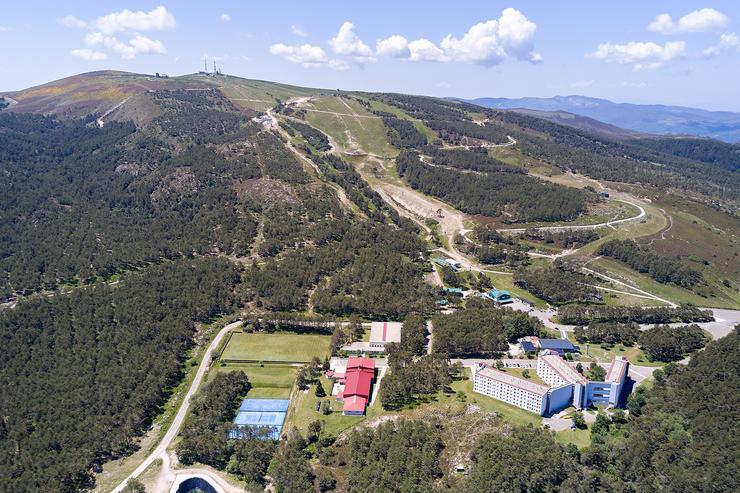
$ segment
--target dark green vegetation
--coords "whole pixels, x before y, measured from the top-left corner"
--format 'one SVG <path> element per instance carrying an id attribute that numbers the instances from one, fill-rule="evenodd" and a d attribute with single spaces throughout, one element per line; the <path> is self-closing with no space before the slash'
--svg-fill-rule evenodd
<path id="1" fill-rule="evenodd" d="M 467 170 L 483 172 L 504 172 L 522 174 L 526 172 L 521 168 L 510 165 L 503 162 L 490 156 L 485 148 L 480 147 L 468 149 L 444 149 L 434 146 L 425 146 L 420 151 L 422 155 L 431 156 L 431 161 L 434 165 L 439 166 Z"/>
<path id="2" fill-rule="evenodd" d="M 664 188 L 670 187 L 698 192 L 725 200 L 734 201 L 738 199 L 737 185 L 740 185 L 740 178 L 737 174 L 713 165 L 623 142 L 600 137 L 534 117 L 514 112 L 494 112 L 493 117 L 502 123 L 520 128 L 521 132 L 512 131 L 512 136 L 517 139 L 517 146 L 524 154 L 553 164 L 561 168 L 580 172 L 593 178 L 630 183 L 642 183 Z M 545 133 L 545 137 L 531 131 Z M 653 165 L 658 162 L 661 166 Z"/>
<path id="3" fill-rule="evenodd" d="M 180 433 L 181 439 L 177 446 L 178 459 L 184 464 L 190 465 L 196 462 L 209 465 L 219 469 L 225 469 L 251 485 L 262 485 L 268 466 L 276 448 L 276 441 L 263 439 L 264 430 L 246 428 L 240 431 L 240 440 L 229 439 L 229 432 L 233 427 L 232 423 L 240 404 L 250 387 L 247 377 L 242 371 L 233 371 L 228 373 L 217 373 L 199 393 L 192 404 L 191 411 Z"/>
<path id="4" fill-rule="evenodd" d="M 399 409 L 414 402 L 418 396 L 429 395 L 442 391 L 449 391 L 449 386 L 460 369 L 450 365 L 447 357 L 439 354 L 426 355 L 414 360 L 411 353 L 399 351 L 389 353 L 389 360 L 390 372 L 383 378 L 380 390 L 379 397 L 384 409 Z"/>
<path id="5" fill-rule="evenodd" d="M 517 286 L 524 288 L 543 299 L 557 305 L 569 303 L 589 303 L 600 302 L 602 298 L 601 294 L 591 285 L 592 281 L 586 276 L 560 262 L 556 262 L 544 267 L 534 267 L 517 270 L 514 275 L 514 281 Z"/>
<path id="6" fill-rule="evenodd" d="M 136 131 L 132 124 L 112 122 L 101 128 L 87 126 L 84 121 L 61 122 L 34 115 L 0 114 L 0 162 L 8 179 L 2 181 L 0 207 L 4 212 L 0 224 L 1 293 L 5 296 L 18 292 L 55 288 L 59 282 L 79 280 L 87 282 L 164 258 L 174 258 L 193 252 L 204 254 L 215 250 L 240 255 L 247 253 L 257 225 L 253 212 L 259 205 L 239 198 L 232 184 L 261 176 L 258 153 L 272 153 L 277 137 L 259 137 L 255 153 L 220 153 L 202 143 L 232 139 L 243 139 L 256 132 L 254 126 L 240 126 L 238 113 L 229 107 L 228 101 L 210 91 L 175 91 L 149 96 L 163 114 L 153 120 L 146 130 Z M 266 156 L 261 162 L 266 172 L 284 176 L 284 160 L 279 165 Z"/>
<path id="7" fill-rule="evenodd" d="M 737 470 L 737 455 L 739 428 L 738 411 L 740 407 L 740 332 L 737 327 L 730 335 L 708 345 L 705 350 L 693 355 L 688 365 L 670 365 L 656 375 L 655 384 L 651 390 L 640 389 L 632 396 L 628 407 L 632 416 L 625 424 L 616 423 L 608 425 L 608 432 L 593 437 L 594 444 L 581 457 L 582 463 L 598 473 L 603 474 L 614 482 L 614 490 L 626 487 L 630 491 L 709 491 L 724 492 L 735 491 L 740 483 Z"/>
<path id="8" fill-rule="evenodd" d="M 404 151 L 396 159 L 398 172 L 413 188 L 448 202 L 463 212 L 491 216 L 504 216 L 506 222 L 515 222 L 539 220 L 547 221 L 572 220 L 585 211 L 586 192 L 544 182 L 516 171 L 504 171 L 480 174 L 474 173 L 464 173 L 446 168 L 431 166 L 422 162 L 416 152 Z"/>
<path id="9" fill-rule="evenodd" d="M 668 362 L 680 360 L 686 355 L 704 347 L 707 341 L 707 336 L 698 325 L 693 324 L 676 327 L 671 327 L 666 325 L 660 326 L 656 326 L 641 333 L 639 337 L 639 343 L 651 360 L 656 361 Z"/>
<path id="10" fill-rule="evenodd" d="M 388 142 L 392 145 L 399 148 L 416 148 L 427 144 L 427 138 L 408 120 L 398 118 L 390 113 L 376 112 L 382 119 L 387 128 L 387 134 Z"/>
<path id="11" fill-rule="evenodd" d="M 598 251 L 598 255 L 605 255 L 620 260 L 639 272 L 646 273 L 659 282 L 666 284 L 671 283 L 688 288 L 703 281 L 701 273 L 679 260 L 659 255 L 641 247 L 631 240 L 619 240 L 615 239 L 602 244 Z"/>
<path id="12" fill-rule="evenodd" d="M 347 458 L 347 465 L 349 477 L 348 490 L 356 493 L 391 492 L 427 492 L 433 489 L 435 479 L 441 476 L 439 464 L 439 456 L 443 446 L 439 427 L 415 421 L 401 421 L 380 424 L 376 429 L 362 429 L 352 433 Z"/>
<path id="13" fill-rule="evenodd" d="M 66 295 L 23 302 L 14 309 L 0 312 L 0 340 L 4 349 L 0 353 L 0 414 L 4 417 L 0 431 L 0 469 L 4 471 L 4 487 L 11 491 L 78 491 L 92 485 L 91 467 L 132 452 L 135 447 L 133 438 L 148 428 L 172 387 L 180 381 L 186 350 L 192 345 L 196 321 L 206 321 L 221 312 L 229 312 L 235 303 L 232 290 L 239 277 L 236 269 L 227 261 L 215 259 L 194 259 L 161 264 L 130 275 L 118 286 L 94 286 Z"/>
<path id="14" fill-rule="evenodd" d="M 626 346 L 631 346 L 635 344 L 640 336 L 640 331 L 638 326 L 634 323 L 599 322 L 601 323 L 591 323 L 586 327 L 577 326 L 574 330 L 575 339 L 580 343 L 590 342 L 590 343 L 611 345 L 618 344 L 622 344 Z"/>
<path id="15" fill-rule="evenodd" d="M 423 286 L 420 274 L 422 262 L 411 262 L 408 257 L 413 254 L 416 258 L 423 247 L 417 235 L 377 223 L 352 225 L 340 238 L 312 248 L 304 248 L 287 254 L 279 260 L 270 261 L 262 267 L 253 267 L 248 274 L 257 294 L 271 310 L 286 310 L 306 307 L 309 297 L 309 292 L 319 285 L 311 297 L 315 310 L 321 313 L 344 314 L 358 313 L 371 316 L 398 317 L 416 308 L 424 308 L 432 302 L 427 289 Z M 380 244 L 386 246 L 382 250 L 373 247 Z M 321 279 L 330 275 L 331 279 L 320 283 Z"/>
<path id="16" fill-rule="evenodd" d="M 496 308 L 487 300 L 479 299 L 468 301 L 468 307 L 451 314 L 439 314 L 432 317 L 433 332 L 434 338 L 433 351 L 453 357 L 493 357 L 502 353 L 508 349 L 507 341 L 513 341 L 521 337 L 529 335 L 539 335 L 541 328 L 540 322 L 524 313 L 504 308 Z"/>
<path id="17" fill-rule="evenodd" d="M 735 203 L 740 199 L 740 177 L 729 163 L 737 163 L 737 147 L 713 142 L 689 151 L 689 146 L 675 143 L 652 143 L 647 139 L 636 141 L 624 141 L 596 135 L 518 112 L 493 110 L 457 101 L 446 101 L 426 97 L 384 94 L 375 97 L 402 109 L 413 117 L 423 120 L 428 127 L 439 131 L 448 142 L 463 143 L 464 137 L 467 144 L 474 145 L 478 142 L 504 143 L 509 135 L 517 141 L 515 148 L 525 155 L 551 164 L 563 170 L 577 171 L 593 178 L 630 183 L 639 183 L 662 188 L 673 188 L 701 193 L 713 199 Z M 466 116 L 466 112 L 485 115 L 486 119 L 482 125 L 475 124 Z M 709 151 L 712 157 L 704 157 L 703 149 Z"/>
<path id="18" fill-rule="evenodd" d="M 660 139 L 639 139 L 630 143 L 656 151 L 713 165 L 731 171 L 738 171 L 740 167 L 740 144 L 729 144 L 709 139 L 680 138 Z"/>
<path id="19" fill-rule="evenodd" d="M 601 306 L 572 304 L 560 307 L 558 311 L 558 317 L 563 324 L 584 325 L 594 322 L 609 322 L 653 324 L 660 324 L 680 322 L 688 323 L 693 322 L 708 322 L 714 320 L 712 312 L 691 306 L 682 306 L 674 308 L 666 307 L 650 307 L 646 308 L 625 306 Z"/>
<path id="20" fill-rule="evenodd" d="M 427 340 L 427 329 L 425 317 L 422 315 L 413 313 L 406 316 L 404 320 L 401 335 L 400 349 L 416 356 L 420 356 L 425 353 Z"/>
<path id="21" fill-rule="evenodd" d="M 563 248 L 577 248 L 600 238 L 597 230 L 569 230 L 552 232 L 547 230 L 527 229 L 522 235 L 523 239 L 550 244 Z"/>
<path id="22" fill-rule="evenodd" d="M 736 475 L 740 398 L 740 333 L 737 328 L 731 335 L 709 344 L 704 351 L 696 353 L 688 365 L 669 365 L 663 370 L 657 370 L 653 389 L 639 388 L 629 401 L 629 416 L 620 410 L 599 413 L 591 428 L 592 445 L 580 450 L 573 445 L 561 446 L 552 432 L 531 427 L 502 427 L 474 435 L 469 461 L 464 460 L 467 475 L 452 473 L 459 457 L 452 463 L 445 462 L 445 450 L 457 448 L 461 438 L 452 431 L 455 421 L 428 416 L 422 420 L 400 420 L 354 431 L 347 440 L 317 452 L 321 470 L 330 469 L 340 491 L 356 492 L 377 491 L 400 492 L 527 492 L 531 491 L 568 492 L 634 492 L 735 491 L 740 481 Z M 723 385 L 723 392 L 717 392 L 718 381 Z"/>
<path id="23" fill-rule="evenodd" d="M 249 383 L 246 375 L 238 370 L 227 373 L 218 373 L 212 380 L 208 382 L 193 401 L 190 414 L 180 434 L 182 439 L 177 446 L 178 457 L 181 462 L 188 465 L 198 462 L 220 468 L 224 468 L 231 454 L 229 447 L 228 434 L 241 401 L 249 389 Z"/>
<path id="24" fill-rule="evenodd" d="M 328 151 L 331 147 L 328 137 L 322 132 L 309 125 L 293 119 L 292 119 L 287 122 L 280 122 L 280 126 L 286 130 L 290 135 L 294 135 L 296 131 L 304 138 L 307 143 L 317 151 Z"/>

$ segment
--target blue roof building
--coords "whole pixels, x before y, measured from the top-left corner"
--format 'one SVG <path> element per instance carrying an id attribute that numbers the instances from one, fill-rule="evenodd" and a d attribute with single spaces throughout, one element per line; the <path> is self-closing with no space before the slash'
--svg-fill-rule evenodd
<path id="1" fill-rule="evenodd" d="M 551 350 L 555 351 L 560 354 L 578 352 L 579 348 L 566 339 L 539 339 L 539 345 L 541 350 Z"/>
<path id="2" fill-rule="evenodd" d="M 235 427 L 229 432 L 229 438 L 236 439 L 242 439 L 252 436 L 254 432 L 263 432 L 263 435 L 258 438 L 278 440 L 280 436 L 289 406 L 289 400 L 285 399 L 244 399 L 234 420 Z"/>
<path id="3" fill-rule="evenodd" d="M 532 342 L 528 341 L 521 341 L 520 344 L 523 351 L 527 353 L 532 353 L 536 352 L 536 348 L 534 344 Z"/>

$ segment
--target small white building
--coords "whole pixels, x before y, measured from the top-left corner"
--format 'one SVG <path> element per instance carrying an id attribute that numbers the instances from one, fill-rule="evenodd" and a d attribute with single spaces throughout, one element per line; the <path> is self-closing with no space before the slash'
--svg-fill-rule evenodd
<path id="1" fill-rule="evenodd" d="M 372 322 L 369 342 L 369 346 L 373 348 L 384 348 L 387 343 L 401 343 L 401 338 L 402 322 L 387 322 Z"/>

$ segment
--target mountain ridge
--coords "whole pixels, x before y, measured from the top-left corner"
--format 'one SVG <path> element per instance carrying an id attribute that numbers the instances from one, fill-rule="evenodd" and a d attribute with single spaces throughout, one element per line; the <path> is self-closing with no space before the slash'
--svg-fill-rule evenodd
<path id="1" fill-rule="evenodd" d="M 494 109 L 522 109 L 551 112 L 556 111 L 563 111 L 591 118 L 618 127 L 645 133 L 665 135 L 689 135 L 701 137 L 709 137 L 731 143 L 740 142 L 740 113 L 725 111 L 713 111 L 689 107 L 653 104 L 616 103 L 609 100 L 576 95 L 545 98 L 530 97 L 520 98 L 502 98 L 484 97 L 460 100 Z"/>

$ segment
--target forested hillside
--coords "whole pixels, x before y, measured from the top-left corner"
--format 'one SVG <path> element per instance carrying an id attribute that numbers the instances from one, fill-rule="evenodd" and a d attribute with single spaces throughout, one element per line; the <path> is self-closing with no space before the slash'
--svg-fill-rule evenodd
<path id="1" fill-rule="evenodd" d="M 66 295 L 24 302 L 13 309 L 0 312 L 0 403 L 0 470 L 4 471 L 2 488 L 8 491 L 45 491 L 76 492 L 91 486 L 93 466 L 133 451 L 133 438 L 148 427 L 171 388 L 180 380 L 186 350 L 192 345 L 197 321 L 204 321 L 234 308 L 235 298 L 232 291 L 239 278 L 238 272 L 230 262 L 217 259 L 184 259 L 148 268 L 127 278 L 117 286 L 95 286 Z"/>
<path id="2" fill-rule="evenodd" d="M 254 213 L 261 205 L 238 194 L 235 185 L 265 175 L 300 179 L 300 165 L 272 151 L 280 145 L 276 137 L 268 135 L 255 136 L 259 128 L 245 124 L 228 102 L 212 91 L 169 91 L 148 95 L 163 113 L 144 129 L 137 131 L 133 124 L 110 122 L 103 129 L 86 125 L 86 121 L 60 121 L 33 115 L 0 114 L 0 160 L 7 178 L 0 185 L 0 207 L 5 212 L 0 219 L 0 263 L 2 270 L 1 295 L 56 287 L 58 282 L 106 277 L 117 271 L 192 252 L 203 254 L 218 251 L 240 255 L 247 253 L 257 228 Z M 222 149 L 203 143 L 254 139 L 254 151 L 244 153 L 222 143 Z"/>
<path id="3" fill-rule="evenodd" d="M 697 146 L 690 146 L 679 140 L 671 141 L 667 139 L 627 141 L 609 139 L 518 112 L 492 110 L 462 102 L 441 100 L 427 97 L 392 94 L 382 94 L 375 97 L 389 104 L 399 107 L 413 117 L 423 120 L 429 127 L 437 130 L 448 143 L 474 145 L 482 143 L 497 144 L 504 143 L 509 135 L 516 140 L 515 147 L 524 154 L 566 170 L 576 171 L 594 178 L 621 182 L 649 184 L 658 187 L 685 190 L 735 204 L 740 198 L 740 175 L 736 172 L 737 150 L 731 145 L 695 139 L 689 142 L 698 142 Z M 485 114 L 486 120 L 476 125 L 467 114 Z"/>
<path id="4" fill-rule="evenodd" d="M 546 221 L 572 220 L 585 211 L 586 192 L 543 182 L 516 171 L 498 171 L 481 174 L 463 173 L 445 168 L 431 166 L 422 162 L 416 153 L 408 151 L 399 155 L 397 159 L 397 168 L 400 175 L 405 178 L 412 187 L 450 203 L 463 212 L 488 216 L 504 216 L 507 222 Z M 457 161 L 459 167 L 466 161 Z M 485 160 L 477 166 L 485 166 Z"/>

